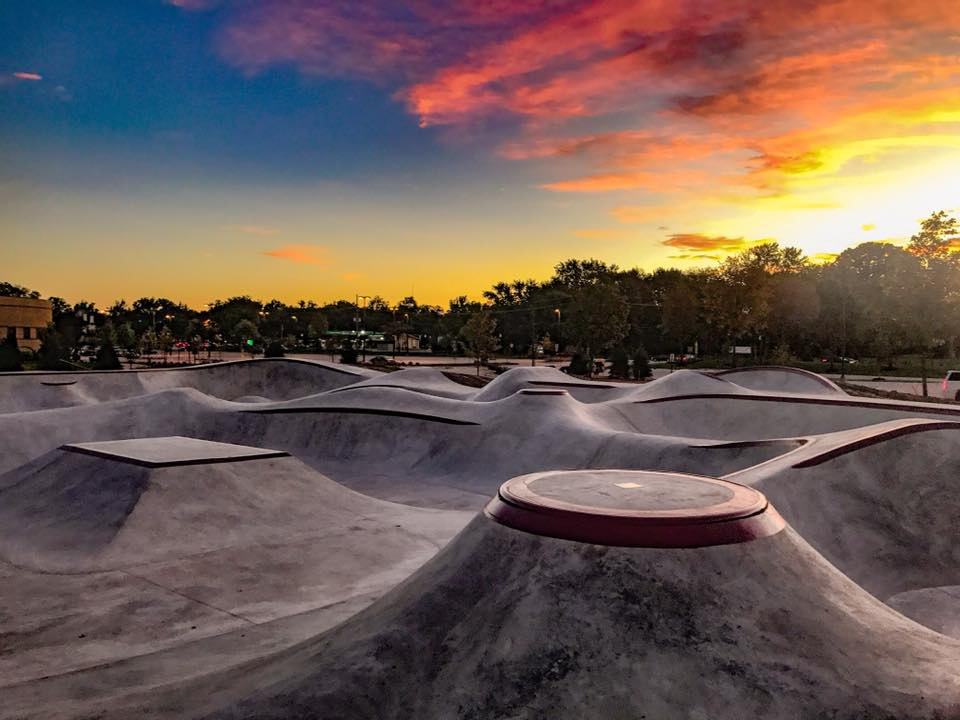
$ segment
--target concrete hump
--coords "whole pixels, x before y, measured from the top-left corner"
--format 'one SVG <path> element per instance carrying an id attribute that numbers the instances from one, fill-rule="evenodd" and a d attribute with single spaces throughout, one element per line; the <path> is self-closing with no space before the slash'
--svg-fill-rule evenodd
<path id="1" fill-rule="evenodd" d="M 714 372 L 713 375 L 749 389 L 766 392 L 780 392 L 805 394 L 846 396 L 845 392 L 833 382 L 823 376 L 800 368 L 773 366 L 754 366 Z"/>
<path id="2" fill-rule="evenodd" d="M 285 452 L 178 437 L 169 437 L 66 445 L 0 478 L 0 556 L 17 565 L 47 572 L 80 573 L 172 559 L 245 543 L 281 542 L 298 533 L 315 532 L 325 521 L 338 522 L 360 515 L 382 512 L 382 502 L 356 493 L 322 476 Z"/>
<path id="3" fill-rule="evenodd" d="M 545 473 L 506 482 L 494 504 L 416 574 L 345 624 L 261 663 L 188 689 L 175 700 L 175 707 L 203 708 L 209 718 L 323 718 L 327 720 L 543 717 L 585 719 L 683 717 L 737 718 L 860 717 L 926 718 L 950 714 L 960 701 L 960 644 L 918 627 L 854 584 L 783 523 L 733 542 L 653 543 L 679 524 L 737 523 L 773 512 L 759 493 L 702 478 L 649 473 Z M 576 513 L 602 528 L 627 518 L 646 536 L 642 543 L 605 543 L 585 521 L 581 538 L 561 538 L 521 513 L 505 521 L 496 502 L 527 512 L 566 512 L 568 528 Z"/>
<path id="4" fill-rule="evenodd" d="M 620 386 L 610 383 L 589 381 L 570 376 L 554 368 L 546 367 L 516 367 L 498 376 L 488 384 L 473 395 L 472 400 L 480 402 L 489 402 L 503 399 L 525 388 L 548 388 L 565 389 L 582 402 L 596 402 L 609 399 L 630 390 L 628 385 Z"/>

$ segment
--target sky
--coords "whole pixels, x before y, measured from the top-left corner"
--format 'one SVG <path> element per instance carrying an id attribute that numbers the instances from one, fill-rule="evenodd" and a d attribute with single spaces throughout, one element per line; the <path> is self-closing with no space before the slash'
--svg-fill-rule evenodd
<path id="1" fill-rule="evenodd" d="M 960 210 L 960 4 L 953 0 L 592 0 L 367 0 L 363 2 L 304 0 L 9 0 L 0 5 L 0 278 L 74 301 L 163 296 L 195 306 L 234 295 L 324 302 L 363 295 L 441 304 L 462 293 L 475 298 L 500 279 L 546 279 L 562 259 L 595 257 L 628 268 L 715 266 L 724 256 L 771 238 L 822 261 L 865 240 L 905 242 L 933 210 Z"/>

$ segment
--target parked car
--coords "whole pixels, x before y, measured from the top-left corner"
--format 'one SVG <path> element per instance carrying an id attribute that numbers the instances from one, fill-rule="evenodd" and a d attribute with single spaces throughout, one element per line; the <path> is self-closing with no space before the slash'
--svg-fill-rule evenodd
<path id="1" fill-rule="evenodd" d="M 940 384 L 940 397 L 946 399 L 951 399 L 960 400 L 960 370 L 949 370 Z"/>

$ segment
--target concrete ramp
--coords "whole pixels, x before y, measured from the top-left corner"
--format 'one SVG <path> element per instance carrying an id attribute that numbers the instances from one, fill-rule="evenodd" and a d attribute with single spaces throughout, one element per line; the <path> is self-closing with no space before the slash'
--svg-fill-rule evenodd
<path id="1" fill-rule="evenodd" d="M 924 588 L 960 584 L 960 484 L 960 423 L 915 421 L 888 424 L 846 432 L 841 443 L 830 435 L 800 451 L 729 477 L 763 491 L 801 535 L 839 569 L 883 601 L 894 595 Z"/>
<path id="2" fill-rule="evenodd" d="M 133 703 L 124 710 L 154 717 L 375 719 L 518 718 L 779 718 L 952 717 L 960 706 L 960 643 L 921 627 L 889 609 L 838 571 L 779 518 L 760 492 L 715 480 L 686 476 L 671 483 L 651 473 L 576 473 L 521 477 L 506 484 L 490 507 L 433 560 L 376 604 L 330 632 L 238 672 L 211 677 Z"/>
<path id="3" fill-rule="evenodd" d="M 177 388 L 191 388 L 220 399 L 233 400 L 247 396 L 255 396 L 278 400 L 289 399 L 345 386 L 381 374 L 374 371 L 329 363 L 288 358 L 266 358 L 166 369 L 63 372 L 0 373 L 0 414 L 84 405 L 139 396 Z"/>
<path id="4" fill-rule="evenodd" d="M 753 366 L 713 372 L 713 375 L 729 381 L 748 389 L 766 392 L 782 392 L 804 394 L 845 396 L 846 394 L 839 386 L 821 375 L 800 368 L 773 366 Z"/>

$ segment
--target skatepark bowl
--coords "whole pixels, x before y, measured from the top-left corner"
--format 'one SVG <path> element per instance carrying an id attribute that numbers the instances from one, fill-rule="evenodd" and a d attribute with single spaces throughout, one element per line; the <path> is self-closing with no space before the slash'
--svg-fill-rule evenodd
<path id="1" fill-rule="evenodd" d="M 960 718 L 960 406 L 855 398 L 821 376 L 784 367 L 677 372 L 644 384 L 581 381 L 550 368 L 514 367 L 480 388 L 462 384 L 435 368 L 388 372 L 279 357 L 167 370 L 0 374 L 0 718 L 315 718 L 321 720 L 765 718 Z"/>

